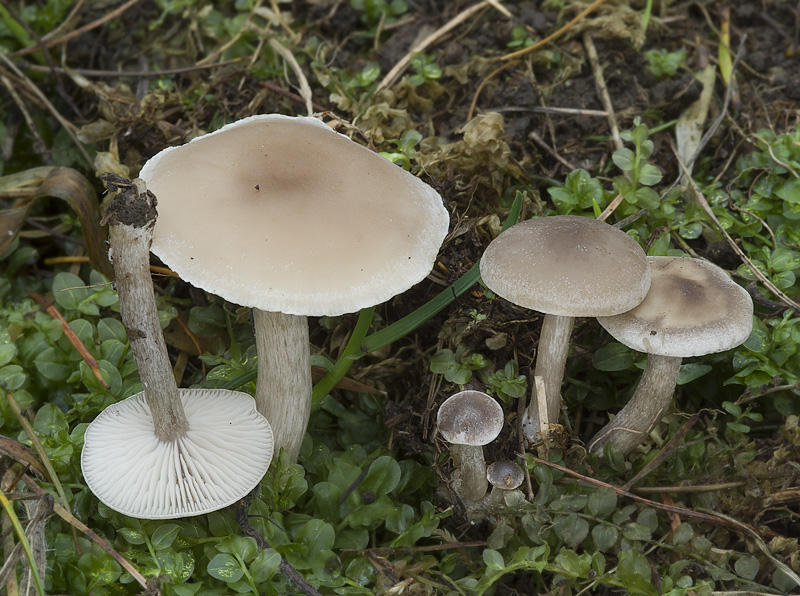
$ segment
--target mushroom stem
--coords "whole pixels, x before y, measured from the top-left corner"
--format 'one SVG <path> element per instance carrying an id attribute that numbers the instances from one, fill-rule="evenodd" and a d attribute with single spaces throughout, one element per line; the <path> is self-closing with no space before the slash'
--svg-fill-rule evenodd
<path id="1" fill-rule="evenodd" d="M 645 369 L 635 392 L 631 399 L 617 415 L 593 437 L 588 446 L 589 451 L 602 455 L 604 445 L 609 442 L 625 455 L 642 443 L 642 439 L 647 436 L 658 423 L 671 403 L 679 372 L 682 358 L 649 354 L 646 363 Z"/>
<path id="2" fill-rule="evenodd" d="M 544 314 L 538 346 L 538 351 L 534 375 L 543 377 L 547 407 L 547 422 L 553 424 L 557 423 L 560 408 L 561 388 L 567 358 L 569 351 L 569 343 L 574 323 L 574 317 Z M 533 385 L 531 400 L 526 410 L 523 422 L 523 431 L 526 439 L 531 442 L 535 442 L 537 433 L 543 433 L 540 417 L 538 411 L 535 384 Z"/>
<path id="3" fill-rule="evenodd" d="M 461 477 L 461 485 L 456 490 L 463 499 L 469 501 L 478 501 L 484 497 L 488 488 L 488 482 L 486 478 L 486 464 L 482 446 L 463 445 L 451 444 L 450 451 L 459 469 Z"/>
<path id="4" fill-rule="evenodd" d="M 258 376 L 256 390 L 256 406 L 258 411 L 266 417 L 273 429 L 276 453 L 282 446 L 287 452 L 292 463 L 296 461 L 300 451 L 310 415 L 312 388 L 308 326 L 307 317 L 253 309 L 253 313 L 258 359 Z"/>
<path id="5" fill-rule="evenodd" d="M 149 253 L 157 214 L 155 196 L 145 188 L 143 181 L 136 179 L 132 186 L 124 187 L 108 206 L 104 218 L 109 224 L 110 256 L 113 262 L 116 288 L 119 296 L 121 316 L 139 372 L 145 395 L 153 420 L 155 437 L 166 442 L 184 436 L 188 429 L 188 424 L 170 363 L 166 345 L 159 320 L 150 271 Z"/>

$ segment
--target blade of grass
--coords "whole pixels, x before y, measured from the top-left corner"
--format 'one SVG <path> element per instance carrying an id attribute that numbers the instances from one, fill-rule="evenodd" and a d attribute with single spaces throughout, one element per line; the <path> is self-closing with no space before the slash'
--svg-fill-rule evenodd
<path id="1" fill-rule="evenodd" d="M 6 392 L 6 398 L 15 415 L 26 433 L 30 439 L 33 447 L 45 468 L 50 479 L 53 484 L 60 499 L 65 507 L 69 508 L 69 502 L 58 477 L 44 448 L 27 418 L 23 415 L 19 406 L 11 392 Z"/>
<path id="2" fill-rule="evenodd" d="M 35 561 L 33 553 L 24 531 L 11 504 L 4 493 L 0 488 L 0 501 L 18 537 L 23 549 L 31 571 L 38 596 L 45 596 L 45 592 L 41 577 Z"/>
<path id="3" fill-rule="evenodd" d="M 356 358 L 356 354 L 362 353 L 361 348 L 373 318 L 375 306 L 361 310 L 351 336 L 343 352 L 331 371 L 327 372 L 319 382 L 312 389 L 312 404 L 317 404 L 333 389 L 349 370 Z"/>

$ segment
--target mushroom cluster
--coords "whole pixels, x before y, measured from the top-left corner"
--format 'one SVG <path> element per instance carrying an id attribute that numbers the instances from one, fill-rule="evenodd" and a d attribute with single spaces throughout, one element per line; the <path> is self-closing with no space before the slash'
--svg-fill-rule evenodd
<path id="1" fill-rule="evenodd" d="M 483 392 L 472 390 L 466 390 L 453 395 L 443 402 L 439 408 L 437 416 L 437 427 L 444 440 L 450 443 L 450 453 L 456 463 L 459 475 L 453 482 L 454 488 L 462 499 L 468 501 L 477 501 L 485 496 L 488 486 L 486 471 L 486 463 L 483 451 L 484 447 L 493 441 L 501 432 L 504 420 L 503 409 L 497 401 Z"/>
<path id="2" fill-rule="evenodd" d="M 293 461 L 298 457 L 311 409 L 311 378 L 308 316 L 339 315 L 382 303 L 422 280 L 430 272 L 450 222 L 439 193 L 413 175 L 313 118 L 270 114 L 242 119 L 178 147 L 167 148 L 148 161 L 139 174 L 158 198 L 160 214 L 151 250 L 185 281 L 232 302 L 253 308 L 258 359 L 257 408 L 272 423 L 277 448 L 284 447 Z"/>
<path id="3" fill-rule="evenodd" d="M 575 317 L 593 317 L 614 315 L 630 310 L 643 300 L 650 286 L 650 270 L 644 251 L 632 237 L 604 222 L 579 216 L 554 216 L 527 220 L 511 227 L 492 241 L 485 251 L 480 263 L 481 276 L 487 287 L 500 296 L 515 304 L 544 314 L 534 375 L 544 379 L 547 423 L 557 423 L 561 398 L 561 386 Z M 527 440 L 533 442 L 538 434 L 546 433 L 536 407 L 537 399 L 534 394 L 523 419 L 523 431 Z"/>

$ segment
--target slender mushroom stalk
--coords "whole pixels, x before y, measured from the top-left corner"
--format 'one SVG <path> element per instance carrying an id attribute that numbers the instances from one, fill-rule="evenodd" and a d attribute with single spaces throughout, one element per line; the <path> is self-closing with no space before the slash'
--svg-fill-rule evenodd
<path id="1" fill-rule="evenodd" d="M 464 499 L 468 501 L 477 501 L 486 495 L 488 484 L 486 478 L 486 463 L 482 446 L 450 444 L 450 453 L 460 473 L 460 483 L 456 487 L 456 492 Z"/>
<path id="2" fill-rule="evenodd" d="M 297 460 L 310 416 L 312 385 L 307 317 L 253 309 L 254 322 L 259 372 L 256 389 L 256 408 L 269 420 L 277 422 L 273 427 L 276 444 L 285 448 L 291 461 Z"/>
<path id="3" fill-rule="evenodd" d="M 682 359 L 728 350 L 745 342 L 752 329 L 753 302 L 747 291 L 731 280 L 724 270 L 706 261 L 684 257 L 648 257 L 652 282 L 648 294 L 640 304 L 629 311 L 613 316 L 598 317 L 598 322 L 617 340 L 631 348 L 648 354 L 646 368 L 634 395 L 618 415 L 589 442 L 589 450 L 602 455 L 604 445 L 610 442 L 625 455 L 637 447 L 661 419 L 672 398 Z"/>
<path id="4" fill-rule="evenodd" d="M 161 441 L 167 442 L 186 435 L 188 425 L 173 372 L 169 364 L 169 356 L 159 320 L 150 272 L 150 251 L 156 219 L 156 199 L 152 192 L 147 191 L 143 182 L 138 179 L 133 181 L 135 196 L 125 192 L 118 194 L 109 205 L 104 218 L 109 224 L 109 238 L 122 320 L 129 338 L 132 353 L 137 364 L 147 403 L 152 413 L 155 435 Z"/>
<path id="5" fill-rule="evenodd" d="M 537 352 L 537 357 L 534 375 L 543 377 L 547 408 L 547 422 L 551 424 L 555 423 L 559 417 L 561 387 L 570 345 L 570 339 L 575 319 L 575 317 L 546 314 L 543 318 Z M 534 437 L 538 432 L 543 436 L 547 433 L 547 429 L 543 428 L 541 423 L 536 396 L 536 384 L 532 382 L 532 395 L 531 400 L 525 412 L 522 424 L 526 437 Z"/>
<path id="6" fill-rule="evenodd" d="M 593 437 L 587 448 L 591 452 L 601 454 L 606 443 L 610 442 L 622 453 L 627 454 L 641 444 L 662 418 L 672 401 L 682 359 L 681 357 L 661 356 L 651 353 L 647 359 L 645 369 L 635 392 L 631 399 L 616 416 Z"/>

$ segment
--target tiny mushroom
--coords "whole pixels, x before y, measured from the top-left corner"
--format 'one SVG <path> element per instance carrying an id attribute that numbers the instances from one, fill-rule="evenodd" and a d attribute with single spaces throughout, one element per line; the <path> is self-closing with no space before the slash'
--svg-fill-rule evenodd
<path id="1" fill-rule="evenodd" d="M 504 419 L 502 408 L 496 400 L 483 392 L 472 390 L 467 390 L 455 394 L 443 402 L 438 411 L 437 418 L 437 426 L 444 440 L 451 444 L 451 453 L 460 472 L 460 483 L 454 483 L 456 491 L 466 501 L 476 501 L 484 497 L 487 490 L 486 468 L 483 447 L 493 441 L 501 432 Z"/>
<path id="2" fill-rule="evenodd" d="M 384 302 L 424 279 L 432 268 L 450 221 L 438 192 L 406 171 L 313 118 L 269 114 L 242 119 L 181 146 L 165 149 L 149 160 L 139 174 L 158 197 L 160 214 L 151 250 L 187 282 L 236 303 L 252 307 L 258 356 L 257 409 L 269 419 L 276 436 L 276 448 L 285 447 L 292 461 L 297 459 L 309 418 L 312 386 L 307 316 L 348 314 Z"/>
<path id="3" fill-rule="evenodd" d="M 609 442 L 623 453 L 628 453 L 640 444 L 660 420 L 672 400 L 682 358 L 720 352 L 738 346 L 748 338 L 752 329 L 753 303 L 747 291 L 730 279 L 724 270 L 706 261 L 685 257 L 649 257 L 652 273 L 652 285 L 644 301 L 634 309 L 616 316 L 598 318 L 599 323 L 617 340 L 631 348 L 648 354 L 645 370 L 632 398 L 614 418 L 592 438 L 588 446 L 591 452 L 602 453 L 604 445 Z"/>
<path id="4" fill-rule="evenodd" d="M 485 505 L 490 506 L 499 506 L 505 504 L 505 495 L 509 492 L 518 488 L 523 482 L 525 478 L 524 472 L 518 464 L 509 460 L 500 460 L 488 465 L 486 473 L 486 478 L 493 488 L 485 500 Z"/>
<path id="5" fill-rule="evenodd" d="M 132 517 L 158 519 L 197 515 L 223 508 L 239 500 L 256 487 L 268 469 L 273 453 L 273 440 L 269 422 L 256 411 L 254 399 L 245 393 L 223 390 L 177 388 L 159 321 L 149 269 L 149 250 L 155 218 L 155 197 L 146 191 L 140 180 L 118 182 L 121 191 L 109 205 L 104 218 L 110 222 L 109 239 L 122 318 L 140 374 L 144 391 L 105 408 L 86 429 L 81 464 L 85 480 L 92 492 L 110 508 Z"/>
<path id="6" fill-rule="evenodd" d="M 489 244 L 480 262 L 481 276 L 487 287 L 502 297 L 517 305 L 544 313 L 534 375 L 543 378 L 545 391 L 547 423 L 556 423 L 559 415 L 561 387 L 575 317 L 592 317 L 617 314 L 631 309 L 643 300 L 650 285 L 650 272 L 644 251 L 632 237 L 604 222 L 584 217 L 564 215 L 531 219 L 512 226 Z M 542 426 L 534 394 L 523 419 L 523 431 L 527 440 L 533 442 L 538 434 L 548 432 Z"/>

